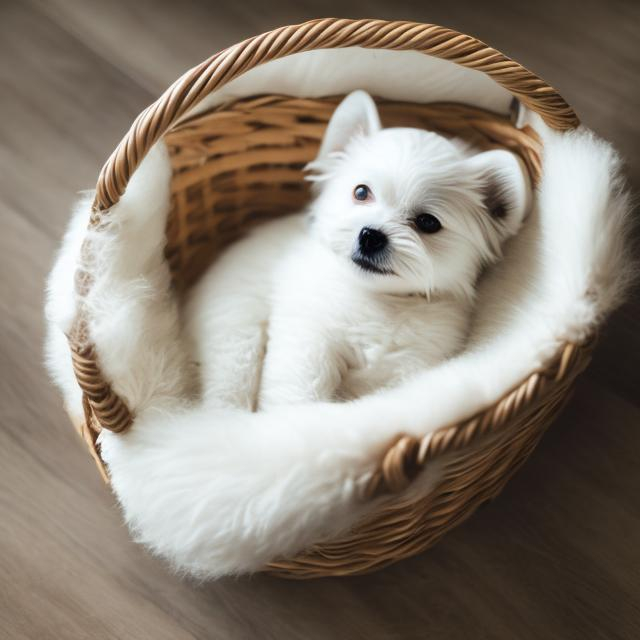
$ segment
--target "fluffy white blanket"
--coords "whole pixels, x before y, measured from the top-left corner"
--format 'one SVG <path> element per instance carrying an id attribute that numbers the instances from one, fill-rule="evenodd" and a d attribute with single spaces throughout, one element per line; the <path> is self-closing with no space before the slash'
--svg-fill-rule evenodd
<path id="1" fill-rule="evenodd" d="M 627 245 L 630 204 L 620 177 L 620 161 L 611 147 L 583 128 L 563 135 L 551 131 L 534 117 L 545 144 L 543 174 L 534 209 L 521 233 L 507 245 L 505 259 L 482 279 L 472 340 L 466 352 L 396 388 L 345 404 L 318 403 L 285 407 L 254 414 L 227 410 L 207 411 L 186 397 L 185 386 L 189 376 L 176 301 L 170 296 L 168 268 L 161 255 L 169 203 L 170 168 L 166 148 L 159 142 L 136 171 L 123 197 L 108 215 L 113 223 L 101 232 L 90 231 L 95 252 L 95 283 L 87 300 L 91 331 L 104 373 L 137 416 L 131 431 L 123 435 L 102 433 L 102 453 L 125 518 L 137 539 L 184 571 L 203 577 L 256 570 L 275 557 L 290 555 L 349 528 L 371 507 L 360 500 L 360 489 L 374 469 L 385 446 L 399 432 L 418 435 L 469 416 L 492 403 L 548 359 L 564 341 L 581 341 L 621 300 L 631 277 Z M 49 280 L 46 314 L 48 324 L 47 363 L 72 415 L 82 415 L 80 393 L 72 372 L 65 335 L 75 315 L 74 273 L 89 214 L 90 197 L 78 204 Z"/>

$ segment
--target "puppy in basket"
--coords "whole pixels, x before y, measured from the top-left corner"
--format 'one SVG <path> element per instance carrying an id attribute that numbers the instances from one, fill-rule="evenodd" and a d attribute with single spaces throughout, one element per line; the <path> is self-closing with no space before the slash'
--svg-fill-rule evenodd
<path id="1" fill-rule="evenodd" d="M 482 267 L 499 259 L 503 241 L 517 232 L 530 206 L 531 190 L 528 178 L 516 156 L 502 149 L 478 153 L 461 141 L 414 128 L 382 128 L 375 103 L 367 93 L 357 90 L 344 99 L 332 116 L 316 159 L 307 166 L 315 195 L 305 215 L 297 214 L 263 225 L 227 250 L 193 289 L 186 307 L 186 325 L 200 369 L 204 399 L 208 404 L 256 410 L 283 403 L 347 400 L 399 383 L 419 371 L 452 356 L 464 346 L 473 305 L 476 282 Z"/>

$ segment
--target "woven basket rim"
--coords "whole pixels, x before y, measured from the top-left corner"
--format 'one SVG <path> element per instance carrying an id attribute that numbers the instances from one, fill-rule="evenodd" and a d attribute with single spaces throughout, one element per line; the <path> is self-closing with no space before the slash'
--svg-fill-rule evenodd
<path id="1" fill-rule="evenodd" d="M 533 370 L 521 381 L 513 385 L 495 401 L 486 403 L 484 407 L 475 411 L 468 417 L 453 421 L 419 437 L 399 434 L 386 452 L 383 461 L 372 477 L 365 492 L 366 497 L 377 497 L 386 493 L 399 493 L 406 489 L 428 463 L 441 456 L 459 451 L 476 442 L 480 438 L 498 433 L 509 426 L 511 418 L 538 401 L 550 382 L 559 382 L 568 377 L 574 378 L 587 366 L 598 337 L 596 330 L 577 342 L 565 341 L 546 362 Z M 398 469 L 408 470 L 404 475 L 398 474 Z M 401 465 L 397 460 L 399 456 L 403 459 Z"/>

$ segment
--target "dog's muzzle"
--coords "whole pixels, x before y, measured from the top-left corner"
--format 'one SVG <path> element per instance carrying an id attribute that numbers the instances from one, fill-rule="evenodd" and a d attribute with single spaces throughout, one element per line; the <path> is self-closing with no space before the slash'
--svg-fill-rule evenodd
<path id="1" fill-rule="evenodd" d="M 389 244 L 387 235 L 380 230 L 368 227 L 363 227 L 358 236 L 357 247 L 352 256 L 352 261 L 365 271 L 385 275 L 392 275 L 393 271 L 386 266 L 388 249 Z"/>

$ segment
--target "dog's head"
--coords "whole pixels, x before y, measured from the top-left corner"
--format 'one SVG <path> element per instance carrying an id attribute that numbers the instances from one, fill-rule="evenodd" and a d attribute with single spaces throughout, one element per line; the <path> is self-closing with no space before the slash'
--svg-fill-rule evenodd
<path id="1" fill-rule="evenodd" d="M 375 103 L 367 93 L 357 90 L 344 99 L 331 118 L 317 158 L 307 166 L 317 195 L 310 207 L 312 233 L 335 253 L 348 261 L 365 282 L 381 291 L 396 293 L 424 293 L 448 292 L 467 297 L 472 296 L 480 267 L 500 257 L 502 242 L 517 231 L 528 209 L 531 197 L 529 180 L 516 156 L 502 149 L 473 154 L 458 141 L 451 141 L 435 133 L 409 128 L 382 129 Z"/>

